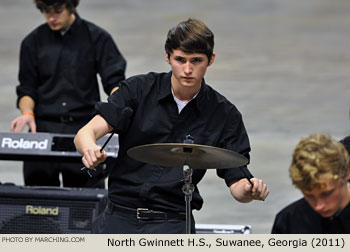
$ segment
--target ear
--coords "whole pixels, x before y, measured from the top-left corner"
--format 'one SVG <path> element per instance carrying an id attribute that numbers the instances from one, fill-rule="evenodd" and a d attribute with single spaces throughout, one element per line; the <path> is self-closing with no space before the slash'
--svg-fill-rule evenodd
<path id="1" fill-rule="evenodd" d="M 213 53 L 209 62 L 208 65 L 209 66 L 214 62 L 216 55 L 214 52 Z"/>
<path id="2" fill-rule="evenodd" d="M 349 165 L 346 177 L 346 181 L 350 181 L 350 167 Z"/>
<path id="3" fill-rule="evenodd" d="M 166 60 L 168 63 L 169 65 L 170 63 L 170 55 L 166 52 L 165 51 L 165 56 Z"/>

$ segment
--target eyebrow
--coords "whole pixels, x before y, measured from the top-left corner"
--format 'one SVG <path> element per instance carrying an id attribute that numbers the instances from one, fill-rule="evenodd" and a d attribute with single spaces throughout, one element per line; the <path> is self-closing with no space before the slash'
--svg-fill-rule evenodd
<path id="1" fill-rule="evenodd" d="M 206 57 L 201 55 L 195 56 L 186 56 L 178 55 L 174 55 L 174 58 L 178 58 L 191 59 L 199 59 L 204 58 Z"/>

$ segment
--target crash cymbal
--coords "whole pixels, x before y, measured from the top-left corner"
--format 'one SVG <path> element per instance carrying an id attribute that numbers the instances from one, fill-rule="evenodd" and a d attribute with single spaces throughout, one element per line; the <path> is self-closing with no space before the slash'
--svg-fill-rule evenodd
<path id="1" fill-rule="evenodd" d="M 152 144 L 137 146 L 132 148 L 127 151 L 127 154 L 132 158 L 139 161 L 155 165 L 178 168 L 182 168 L 185 163 L 191 167 L 189 168 L 198 169 L 210 169 L 233 168 L 242 166 L 248 163 L 248 159 L 242 155 L 232 151 L 210 146 L 193 144 L 173 143 L 161 143 L 157 144 Z"/>

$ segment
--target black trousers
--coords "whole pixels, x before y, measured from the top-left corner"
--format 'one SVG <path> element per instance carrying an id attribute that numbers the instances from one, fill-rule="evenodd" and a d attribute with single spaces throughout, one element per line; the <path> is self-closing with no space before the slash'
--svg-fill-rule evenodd
<path id="1" fill-rule="evenodd" d="M 102 164 L 97 167 L 93 177 L 91 179 L 86 172 L 82 172 L 81 169 L 84 165 L 80 162 L 61 162 L 39 161 L 24 161 L 23 166 L 23 173 L 25 185 L 30 186 L 60 186 L 61 182 L 59 178 L 60 173 L 62 176 L 62 185 L 65 187 L 90 187 L 105 188 L 105 183 L 104 181 L 110 167 L 111 163 Z M 37 132 L 46 132 L 68 134 L 74 134 L 89 121 L 89 118 L 80 120 L 76 120 L 68 122 L 53 121 L 36 119 L 37 127 Z"/>
<path id="2" fill-rule="evenodd" d="M 135 214 L 134 216 L 114 211 L 113 210 L 112 203 L 108 202 L 107 206 L 100 216 L 95 220 L 93 224 L 92 233 L 103 234 L 186 234 L 186 218 L 180 219 L 159 219 L 155 220 L 151 219 L 137 219 Z M 191 233 L 194 234 L 195 232 L 195 224 L 194 219 L 191 213 Z"/>

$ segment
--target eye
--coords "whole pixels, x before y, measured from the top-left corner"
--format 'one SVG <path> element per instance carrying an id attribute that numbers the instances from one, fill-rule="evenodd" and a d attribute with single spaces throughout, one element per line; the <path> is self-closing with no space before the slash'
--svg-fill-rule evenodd
<path id="1" fill-rule="evenodd" d="M 305 194 L 304 192 L 304 195 L 305 199 L 306 199 L 310 202 L 315 202 L 316 197 L 314 195 L 310 194 Z"/>
<path id="2" fill-rule="evenodd" d="M 48 14 L 50 12 L 50 8 L 46 7 L 44 7 L 41 9 L 43 13 Z"/>
<path id="3" fill-rule="evenodd" d="M 201 63 L 203 61 L 202 58 L 194 58 L 190 61 L 195 64 L 197 63 Z"/>
<path id="4" fill-rule="evenodd" d="M 331 196 L 333 194 L 334 190 L 330 190 L 332 191 L 328 191 L 321 194 L 321 197 L 324 198 Z"/>
<path id="5" fill-rule="evenodd" d="M 175 57 L 175 60 L 181 63 L 185 63 L 185 59 L 182 57 Z"/>
<path id="6" fill-rule="evenodd" d="M 58 7 L 60 8 L 55 8 L 55 13 L 59 14 L 63 12 L 64 8 L 63 10 L 63 7 Z"/>

